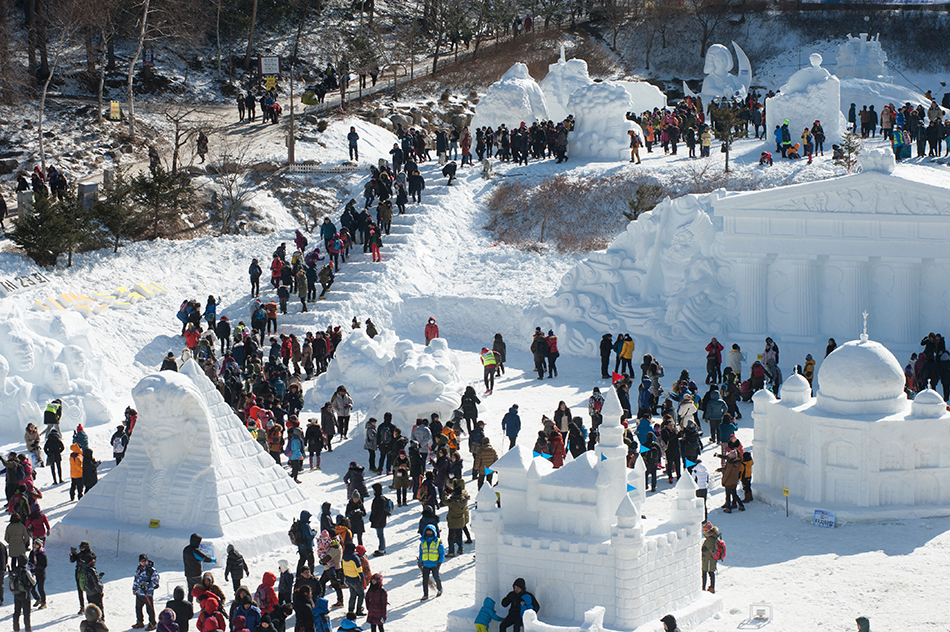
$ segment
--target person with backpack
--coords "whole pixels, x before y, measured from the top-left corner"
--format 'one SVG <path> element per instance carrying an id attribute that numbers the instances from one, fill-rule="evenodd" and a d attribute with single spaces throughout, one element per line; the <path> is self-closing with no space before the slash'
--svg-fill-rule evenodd
<path id="1" fill-rule="evenodd" d="M 31 609 L 30 594 L 36 584 L 36 580 L 27 565 L 28 561 L 26 555 L 20 555 L 8 573 L 9 581 L 9 587 L 14 599 L 13 628 L 15 632 L 19 632 L 21 614 L 26 632 L 31 632 L 31 622 L 30 617 Z"/>
<path id="2" fill-rule="evenodd" d="M 132 588 L 135 599 L 136 623 L 130 627 L 134 629 L 144 628 L 150 631 L 157 628 L 154 605 L 154 591 L 160 586 L 160 575 L 155 571 L 153 563 L 146 554 L 140 554 L 138 566 L 134 574 Z M 147 628 L 143 622 L 143 607 L 148 614 L 149 622 Z"/>
<path id="3" fill-rule="evenodd" d="M 370 417 L 367 421 L 364 432 L 364 449 L 368 452 L 369 458 L 369 468 L 370 472 L 380 473 L 376 466 L 377 432 L 376 422 L 378 421 L 374 418 Z M 380 459 L 380 468 L 382 467 L 382 456 Z"/>
<path id="4" fill-rule="evenodd" d="M 312 568 L 314 567 L 314 541 L 316 534 L 309 523 L 312 517 L 310 512 L 306 510 L 302 510 L 298 519 L 293 522 L 290 530 L 291 542 L 297 546 L 299 558 L 296 571 L 298 575 L 305 566 Z"/>
<path id="5" fill-rule="evenodd" d="M 721 437 L 720 426 L 728 410 L 728 405 L 721 399 L 719 390 L 711 387 L 709 399 L 706 405 L 703 414 L 703 418 L 708 422 L 710 430 L 710 443 L 713 444 L 719 443 Z"/>
<path id="6" fill-rule="evenodd" d="M 719 529 L 707 521 L 702 524 L 702 528 L 704 539 L 701 549 L 702 563 L 702 590 L 707 590 L 712 593 L 715 593 L 715 575 L 717 568 L 718 561 L 724 557 L 725 553 L 725 546 L 721 539 Z M 708 590 L 707 587 L 707 577 L 708 579 Z"/>
<path id="7" fill-rule="evenodd" d="M 235 595 L 236 595 L 241 585 L 242 580 L 249 572 L 247 564 L 243 557 L 232 544 L 228 544 L 224 578 L 227 582 L 230 574 L 232 585 Z"/>
<path id="8" fill-rule="evenodd" d="M 262 582 L 258 587 L 253 596 L 253 601 L 260 609 L 263 615 L 269 615 L 272 617 L 279 604 L 279 600 L 276 591 L 274 587 L 277 582 L 277 578 L 275 574 L 271 572 L 265 572 L 262 578 Z"/>
<path id="9" fill-rule="evenodd" d="M 76 564 L 75 573 L 77 589 L 80 603 L 80 614 L 84 613 L 85 604 L 84 597 L 91 604 L 96 604 L 104 613 L 103 600 L 103 589 L 101 581 L 101 577 L 96 568 L 96 555 L 91 549 L 89 542 L 81 541 L 78 550 L 72 546 L 70 550 L 70 562 Z"/>
<path id="10" fill-rule="evenodd" d="M 125 454 L 125 450 L 129 441 L 129 437 L 125 430 L 125 424 L 121 425 L 118 425 L 116 431 L 112 436 L 110 440 L 113 449 L 113 453 L 116 465 L 120 464 Z"/>

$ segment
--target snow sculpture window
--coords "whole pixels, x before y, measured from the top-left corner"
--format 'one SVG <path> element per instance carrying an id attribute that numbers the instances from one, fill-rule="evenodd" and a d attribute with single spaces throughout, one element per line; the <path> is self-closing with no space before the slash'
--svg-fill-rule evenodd
<path id="1" fill-rule="evenodd" d="M 882 481 L 879 494 L 879 504 L 883 506 L 888 505 L 897 505 L 906 502 L 901 493 L 901 486 L 899 480 L 895 477 L 888 477 Z"/>
<path id="2" fill-rule="evenodd" d="M 914 496 L 914 505 L 920 505 L 937 504 L 939 501 L 939 488 L 938 483 L 935 477 L 928 475 L 926 476 L 920 476 L 917 480 Z"/>
<path id="3" fill-rule="evenodd" d="M 881 471 L 894 471 L 903 470 L 903 455 L 901 446 L 897 444 L 888 444 L 885 448 L 882 454 L 881 467 Z"/>
<path id="4" fill-rule="evenodd" d="M 938 467 L 939 460 L 938 457 L 937 447 L 932 445 L 916 445 L 915 449 L 917 456 L 916 469 L 922 469 Z"/>
<path id="5" fill-rule="evenodd" d="M 844 442 L 833 442 L 827 446 L 827 465 L 852 469 L 856 469 L 857 465 L 856 452 L 855 448 L 851 444 Z"/>

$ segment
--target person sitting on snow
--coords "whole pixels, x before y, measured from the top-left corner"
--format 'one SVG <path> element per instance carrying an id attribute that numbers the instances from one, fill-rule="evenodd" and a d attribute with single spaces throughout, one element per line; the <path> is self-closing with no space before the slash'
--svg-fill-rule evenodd
<path id="1" fill-rule="evenodd" d="M 766 151 L 761 152 L 759 164 L 760 166 L 763 165 L 772 166 L 773 164 L 772 153 Z"/>

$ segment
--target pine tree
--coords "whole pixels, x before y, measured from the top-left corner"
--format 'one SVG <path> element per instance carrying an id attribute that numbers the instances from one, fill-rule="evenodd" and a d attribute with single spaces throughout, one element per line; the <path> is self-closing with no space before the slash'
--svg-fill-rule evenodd
<path id="1" fill-rule="evenodd" d="M 169 233 L 177 226 L 183 209 L 193 202 L 193 191 L 180 174 L 174 174 L 167 172 L 160 167 L 150 170 L 149 174 L 142 173 L 131 180 L 131 197 L 139 207 L 142 215 L 138 226 L 151 233 L 150 239 L 155 239 L 162 235 Z"/>
<path id="2" fill-rule="evenodd" d="M 116 175 L 111 187 L 106 189 L 104 198 L 98 201 L 92 210 L 95 221 L 100 227 L 108 233 L 116 253 L 123 237 L 130 237 L 136 230 L 142 217 L 131 207 L 132 184 L 120 170 Z"/>
<path id="3" fill-rule="evenodd" d="M 14 232 L 11 236 L 12 241 L 22 248 L 30 258 L 40 266 L 48 267 L 56 265 L 59 256 L 64 253 L 68 254 L 67 266 L 71 266 L 73 253 L 90 239 L 90 213 L 84 209 L 80 200 L 73 195 L 68 195 L 62 200 L 54 201 L 49 197 L 39 197 L 35 200 L 32 211 L 21 214 L 14 223 Z"/>
<path id="4" fill-rule="evenodd" d="M 863 145 L 860 136 L 850 131 L 844 134 L 839 148 L 842 154 L 833 160 L 835 165 L 844 167 L 849 175 L 857 163 L 858 156 L 863 148 Z"/>
<path id="5" fill-rule="evenodd" d="M 733 142 L 736 136 L 734 128 L 742 123 L 734 110 L 728 105 L 721 108 L 711 105 L 709 109 L 710 118 L 712 118 L 713 132 L 714 137 L 721 142 L 725 155 L 725 172 L 729 173 L 729 154 Z"/>

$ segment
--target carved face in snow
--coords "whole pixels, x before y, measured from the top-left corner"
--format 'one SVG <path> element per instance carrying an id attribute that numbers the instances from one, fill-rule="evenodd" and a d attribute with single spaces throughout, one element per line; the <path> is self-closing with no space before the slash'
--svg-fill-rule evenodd
<path id="1" fill-rule="evenodd" d="M 145 378 L 133 389 L 133 398 L 140 415 L 136 431 L 137 436 L 141 431 L 146 453 L 154 469 L 164 470 L 187 458 L 195 442 L 200 424 L 207 424 L 210 412 L 206 409 L 196 388 L 186 376 L 177 373 L 168 375 L 153 375 Z"/>
<path id="2" fill-rule="evenodd" d="M 15 371 L 20 372 L 29 372 L 35 367 L 35 351 L 33 342 L 29 335 L 20 330 L 13 330 L 8 334 L 6 345 L 3 346 L 4 355 L 10 360 Z"/>
<path id="3" fill-rule="evenodd" d="M 84 350 L 80 347 L 76 345 L 69 345 L 63 348 L 61 355 L 61 360 L 67 367 L 70 375 L 74 378 L 79 378 L 83 379 L 87 377 L 88 364 Z"/>
<path id="4" fill-rule="evenodd" d="M 55 362 L 46 367 L 44 372 L 45 384 L 48 390 L 53 394 L 58 396 L 66 394 L 70 391 L 69 378 L 69 371 L 65 364 L 59 362 Z"/>
<path id="5" fill-rule="evenodd" d="M 711 75 L 719 77 L 725 77 L 732 70 L 733 64 L 732 55 L 726 47 L 720 44 L 714 44 L 708 50 L 705 59 L 704 71 L 707 75 Z"/>

